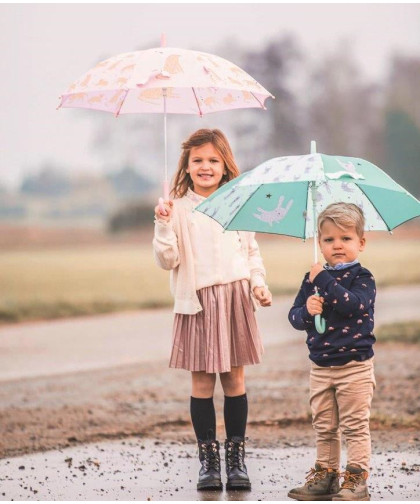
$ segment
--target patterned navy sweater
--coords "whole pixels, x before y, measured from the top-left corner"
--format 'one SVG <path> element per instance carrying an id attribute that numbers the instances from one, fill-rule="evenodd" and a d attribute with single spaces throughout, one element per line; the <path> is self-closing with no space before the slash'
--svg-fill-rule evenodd
<path id="1" fill-rule="evenodd" d="M 376 291 L 375 280 L 370 272 L 358 263 L 340 270 L 324 270 L 316 276 L 313 284 L 309 280 L 309 272 L 305 276 L 303 282 L 289 314 L 289 321 L 295 329 L 307 331 L 307 344 L 310 352 L 309 356 L 312 361 L 321 366 L 343 365 L 353 360 L 363 361 L 372 357 L 374 353 L 372 346 L 376 340 L 373 333 L 374 321 L 374 306 Z M 322 316 L 326 319 L 326 332 L 321 335 L 315 329 L 314 317 L 309 314 L 306 307 L 306 299 L 314 293 L 317 285 L 319 294 L 324 297 L 323 312 Z"/>

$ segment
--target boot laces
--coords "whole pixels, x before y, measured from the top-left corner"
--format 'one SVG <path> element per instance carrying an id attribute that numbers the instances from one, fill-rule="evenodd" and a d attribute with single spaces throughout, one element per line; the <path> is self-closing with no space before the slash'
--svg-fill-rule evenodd
<path id="1" fill-rule="evenodd" d="M 327 469 L 318 470 L 318 472 L 315 468 L 311 468 L 309 472 L 307 474 L 305 478 L 306 478 L 306 482 L 307 484 L 311 483 L 315 483 L 320 480 L 324 479 L 327 473 Z"/>
<path id="2" fill-rule="evenodd" d="M 341 486 L 341 488 L 346 489 L 348 489 L 354 491 L 357 484 L 362 483 L 364 479 L 362 473 L 358 474 L 352 473 L 348 471 L 346 471 L 339 476 L 344 476 L 344 481 Z"/>
<path id="3" fill-rule="evenodd" d="M 220 457 L 218 452 L 217 445 L 214 441 L 210 443 L 202 443 L 201 446 L 204 456 L 203 463 L 206 470 L 213 469 L 220 471 Z"/>
<path id="4" fill-rule="evenodd" d="M 238 467 L 243 470 L 244 464 L 244 442 L 240 442 L 228 441 L 227 446 L 228 453 L 227 454 L 227 464 L 230 468 L 234 467 Z"/>

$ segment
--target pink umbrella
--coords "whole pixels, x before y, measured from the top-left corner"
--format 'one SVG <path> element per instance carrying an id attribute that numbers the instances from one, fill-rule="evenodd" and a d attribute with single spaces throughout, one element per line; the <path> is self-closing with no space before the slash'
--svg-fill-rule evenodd
<path id="1" fill-rule="evenodd" d="M 164 36 L 162 36 L 161 47 L 121 54 L 102 61 L 69 86 L 66 92 L 61 96 L 58 108 L 63 107 L 90 108 L 114 113 L 116 117 L 121 114 L 134 113 L 164 113 L 165 164 L 164 171 L 164 198 L 169 199 L 169 188 L 167 168 L 167 130 L 166 113 L 195 114 L 202 116 L 207 113 L 240 108 L 265 108 L 264 103 L 268 97 L 275 98 L 254 79 L 242 69 L 227 60 L 211 54 L 196 51 L 166 47 Z"/>

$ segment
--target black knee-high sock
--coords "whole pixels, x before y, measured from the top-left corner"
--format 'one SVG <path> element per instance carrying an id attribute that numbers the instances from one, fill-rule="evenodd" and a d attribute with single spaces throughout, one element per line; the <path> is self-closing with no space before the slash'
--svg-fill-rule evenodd
<path id="1" fill-rule="evenodd" d="M 224 414 L 225 426 L 227 438 L 230 438 L 236 436 L 244 438 L 245 436 L 246 427 L 248 412 L 248 404 L 246 393 L 242 395 L 233 397 L 225 396 L 224 409 Z"/>
<path id="2" fill-rule="evenodd" d="M 213 397 L 209 398 L 199 398 L 191 397 L 190 408 L 191 418 L 194 430 L 198 441 L 214 440 L 216 436 L 216 417 Z"/>

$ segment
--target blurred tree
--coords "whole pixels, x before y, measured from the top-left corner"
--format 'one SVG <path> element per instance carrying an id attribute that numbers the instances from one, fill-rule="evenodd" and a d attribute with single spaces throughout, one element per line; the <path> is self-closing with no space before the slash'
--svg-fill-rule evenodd
<path id="1" fill-rule="evenodd" d="M 123 115 L 116 118 L 109 114 L 101 115 L 101 121 L 97 120 L 97 115 L 93 118 L 97 125 L 94 131 L 93 147 L 103 159 L 104 171 L 114 171 L 116 166 L 129 166 L 150 180 L 158 180 L 161 174 L 154 170 L 150 170 L 150 162 L 162 157 L 161 163 L 155 161 L 159 165 L 163 163 L 163 130 L 163 120 L 159 114 L 152 115 L 141 114 Z"/>
<path id="2" fill-rule="evenodd" d="M 334 52 L 324 58 L 309 77 L 308 88 L 308 111 L 306 129 L 307 140 L 313 139 L 317 141 L 317 146 L 320 152 L 367 158 L 373 162 L 379 162 L 382 157 L 381 136 L 381 89 L 377 86 L 365 82 L 360 73 L 348 42 L 343 41 Z"/>
<path id="3" fill-rule="evenodd" d="M 416 196 L 420 196 L 420 58 L 402 56 L 398 55 L 392 59 L 386 94 L 386 102 L 384 108 L 384 136 L 385 142 L 384 165 L 389 167 L 389 174 Z"/>
<path id="4" fill-rule="evenodd" d="M 415 125 L 420 129 L 420 57 L 412 57 L 397 55 L 392 58 L 387 88 L 387 101 L 386 108 L 392 110 L 399 110 L 406 113 L 412 120 Z"/>
<path id="5" fill-rule="evenodd" d="M 52 197 L 61 196 L 69 194 L 72 186 L 67 176 L 62 173 L 56 168 L 46 164 L 36 175 L 31 175 L 24 178 L 20 188 L 20 192 L 33 195 Z"/>
<path id="6" fill-rule="evenodd" d="M 406 112 L 398 110 L 391 110 L 386 115 L 385 135 L 386 149 L 386 156 L 385 163 L 388 168 L 387 171 L 395 180 L 417 197 L 420 197 L 420 130 L 417 126 L 414 121 Z"/>
<path id="7" fill-rule="evenodd" d="M 143 194 L 149 191 L 153 186 L 153 184 L 143 176 L 138 173 L 132 166 L 126 166 L 121 170 L 107 175 L 107 179 L 111 184 L 117 194 L 123 197 L 128 197 Z"/>
<path id="8" fill-rule="evenodd" d="M 111 233 L 118 233 L 130 230 L 151 227 L 153 226 L 154 206 L 146 203 L 138 202 L 132 202 L 121 207 L 117 210 L 108 218 L 107 227 Z"/>
<path id="9" fill-rule="evenodd" d="M 302 53 L 296 40 L 291 36 L 284 36 L 271 40 L 260 50 L 242 51 L 242 55 L 237 46 L 227 46 L 228 55 L 235 53 L 235 62 L 275 96 L 275 100 L 268 98 L 266 102 L 267 111 L 257 115 L 254 110 L 243 111 L 241 121 L 235 121 L 232 113 L 232 121 L 234 121 L 234 133 L 237 138 L 240 155 L 245 161 L 246 169 L 250 169 L 268 158 L 300 152 L 303 147 L 300 122 L 302 113 L 294 86 L 298 72 L 298 66 L 302 60 Z"/>

